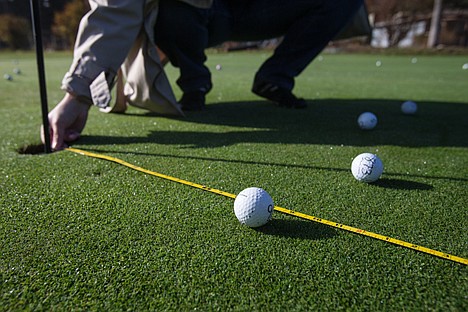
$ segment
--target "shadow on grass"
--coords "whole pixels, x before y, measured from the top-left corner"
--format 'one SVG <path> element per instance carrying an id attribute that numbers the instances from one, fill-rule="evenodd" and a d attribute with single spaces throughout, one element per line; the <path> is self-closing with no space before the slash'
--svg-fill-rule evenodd
<path id="1" fill-rule="evenodd" d="M 309 100 L 309 108 L 301 110 L 282 108 L 266 101 L 250 102 L 231 102 L 208 104 L 206 110 L 199 112 L 189 112 L 185 118 L 176 119 L 188 123 L 217 125 L 230 127 L 221 132 L 171 131 L 155 131 L 144 137 L 124 136 L 111 136 L 107 137 L 89 136 L 83 138 L 83 144 L 119 144 L 148 143 L 180 145 L 190 148 L 208 148 L 233 145 L 239 143 L 261 143 L 312 144 L 358 146 L 368 146 L 391 145 L 409 147 L 435 147 L 439 146 L 468 147 L 468 104 L 462 103 L 420 102 L 417 114 L 411 116 L 402 114 L 400 110 L 401 100 L 365 99 L 350 100 L 336 99 L 325 99 L 321 100 Z M 362 131 L 357 125 L 357 118 L 363 111 L 373 111 L 378 118 L 378 126 L 373 131 Z M 140 115 L 131 113 L 119 116 L 146 117 L 159 117 L 155 114 L 145 113 Z M 131 122 L 136 122 L 134 117 Z M 127 121 L 122 120 L 122 125 Z"/>
<path id="2" fill-rule="evenodd" d="M 244 143 L 299 144 L 358 146 L 375 146 L 390 145 L 408 147 L 468 147 L 468 103 L 419 102 L 418 113 L 413 116 L 403 115 L 400 110 L 401 100 L 369 99 L 324 99 L 309 101 L 309 108 L 302 110 L 289 109 L 278 107 L 267 101 L 211 103 L 204 112 L 188 112 L 186 117 L 174 119 L 181 122 L 224 126 L 223 130 L 215 132 L 203 131 L 151 131 L 147 136 L 131 136 L 129 129 L 135 128 L 142 118 L 168 118 L 139 110 L 131 109 L 129 113 L 116 115 L 115 118 L 121 118 L 120 135 L 115 136 L 84 135 L 79 141 L 80 145 L 87 146 L 147 144 L 175 145 L 181 148 L 212 148 Z M 373 111 L 379 118 L 377 128 L 371 131 L 362 131 L 357 125 L 357 116 L 364 111 Z M 419 189 L 426 190 L 432 187 L 413 184 L 408 181 L 392 180 L 382 181 L 379 186 L 403 189 Z M 22 147 L 18 152 L 24 154 L 42 153 L 43 145 Z M 258 161 L 252 162 L 245 162 L 241 160 L 217 159 L 187 156 L 188 158 L 215 161 L 262 164 Z M 299 166 L 303 168 L 321 170 L 348 171 L 348 168 L 326 168 L 311 166 Z M 413 175 L 410 177 L 419 177 L 459 181 L 468 181 L 464 178 L 436 177 Z M 146 154 L 152 156 L 186 158 L 181 156 L 158 154 Z M 385 173 L 385 176 L 407 177 L 407 174 Z M 264 163 L 268 165 L 295 167 L 295 165 Z M 131 150 L 131 154 L 140 154 Z"/>
<path id="3" fill-rule="evenodd" d="M 337 231 L 334 229 L 328 226 L 304 220 L 282 219 L 277 219 L 273 218 L 267 225 L 255 229 L 255 230 L 264 234 L 269 235 L 279 236 L 288 238 L 305 239 L 314 240 L 330 238 L 337 235 Z"/>
<path id="4" fill-rule="evenodd" d="M 143 156 L 156 157 L 197 160 L 215 162 L 237 163 L 240 164 L 261 166 L 261 165 L 270 167 L 272 166 L 276 167 L 295 168 L 324 171 L 345 172 L 350 172 L 350 169 L 307 165 L 290 164 L 258 161 L 249 161 L 233 159 L 219 158 L 192 156 L 185 156 L 157 153 L 152 153 L 133 151 L 113 150 L 109 150 L 90 148 L 86 148 L 87 151 L 99 153 L 139 155 Z M 426 190 L 431 190 L 433 186 L 411 181 L 385 178 L 377 181 L 386 181 L 384 182 L 373 183 L 373 184 L 381 187 L 399 189 L 405 189 L 409 190 L 413 189 Z M 444 180 L 466 182 L 468 178 L 458 178 L 438 176 L 433 176 L 402 173 L 386 173 L 385 171 L 384 176 L 405 177 L 422 178 L 440 180 Z"/>
<path id="5" fill-rule="evenodd" d="M 121 119 L 121 136 L 107 136 L 84 135 L 79 144 L 92 145 L 123 145 L 145 143 L 151 143 L 181 146 L 187 148 L 207 148 L 228 146 L 240 143 L 307 144 L 357 146 L 372 146 L 391 145 L 407 147 L 468 147 L 468 103 L 420 102 L 417 114 L 411 116 L 402 114 L 400 110 L 401 100 L 367 99 L 346 100 L 342 99 L 309 100 L 309 108 L 300 110 L 278 107 L 267 101 L 247 102 L 229 102 L 208 104 L 206 110 L 201 112 L 189 112 L 185 118 L 177 117 L 176 121 L 181 122 L 224 126 L 223 130 L 215 132 L 203 131 L 153 131 L 144 136 L 132 136 L 129 130 L 136 126 L 141 118 L 169 118 L 139 110 L 131 109 L 129 113 L 114 115 Z M 373 111 L 378 118 L 378 126 L 373 131 L 362 131 L 357 124 L 357 118 L 363 111 Z M 131 112 L 143 112 L 142 114 Z"/>
<path id="6" fill-rule="evenodd" d="M 434 188 L 430 185 L 426 184 L 412 181 L 404 180 L 391 179 L 387 178 L 381 178 L 372 184 L 380 187 L 393 189 L 404 190 L 431 190 Z"/>

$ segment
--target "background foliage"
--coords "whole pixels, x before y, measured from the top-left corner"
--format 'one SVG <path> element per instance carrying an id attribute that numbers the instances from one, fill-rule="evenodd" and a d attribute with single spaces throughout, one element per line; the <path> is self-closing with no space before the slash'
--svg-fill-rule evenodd
<path id="1" fill-rule="evenodd" d="M 59 49 L 70 49 L 73 45 L 74 39 L 78 26 L 78 21 L 89 8 L 88 0 L 56 0 L 52 1 L 43 1 L 42 18 L 45 37 L 45 42 L 50 48 Z M 366 0 L 369 12 L 375 15 L 375 21 L 382 21 L 391 19 L 397 12 L 404 12 L 408 14 L 425 13 L 423 14 L 431 13 L 433 4 L 433 0 L 410 0 L 406 1 L 392 0 Z M 31 47 L 31 37 L 30 32 L 25 34 L 26 29 L 31 29 L 21 24 L 15 23 L 4 29 L 0 34 L 0 43 L 11 49 L 23 49 Z M 29 20 L 30 14 L 29 1 L 17 0 L 1 0 L 0 5 L 0 14 L 6 14 Z M 468 8 L 468 0 L 443 0 L 444 8 Z M 15 38 L 15 33 L 20 35 L 18 43 L 12 42 L 10 38 Z M 27 34 L 29 37 L 29 45 L 24 43 L 28 42 L 24 39 Z"/>

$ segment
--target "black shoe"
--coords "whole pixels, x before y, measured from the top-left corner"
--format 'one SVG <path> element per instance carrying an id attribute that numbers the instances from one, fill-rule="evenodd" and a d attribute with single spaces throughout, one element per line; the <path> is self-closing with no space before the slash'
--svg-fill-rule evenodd
<path id="1" fill-rule="evenodd" d="M 205 106 L 205 93 L 201 91 L 195 91 L 191 92 L 185 92 L 179 102 L 181 106 L 183 111 L 199 111 L 204 110 Z"/>
<path id="2" fill-rule="evenodd" d="M 277 103 L 281 106 L 292 108 L 302 109 L 307 107 L 307 102 L 303 99 L 297 98 L 289 89 L 283 88 L 271 83 L 264 83 L 262 84 L 254 84 L 253 89 L 252 87 L 252 92 L 261 97 L 265 98 L 269 100 Z"/>

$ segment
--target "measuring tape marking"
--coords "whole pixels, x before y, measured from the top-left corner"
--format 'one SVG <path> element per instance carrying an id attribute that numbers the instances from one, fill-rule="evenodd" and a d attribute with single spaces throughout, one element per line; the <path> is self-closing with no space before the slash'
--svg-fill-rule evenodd
<path id="1" fill-rule="evenodd" d="M 444 259 L 450 260 L 461 264 L 468 265 L 468 259 L 463 258 L 407 242 L 357 228 L 309 215 L 299 212 L 277 206 L 275 206 L 274 210 L 284 214 L 319 223 L 350 232 L 380 240 L 428 254 Z M 79 149 L 69 147 L 65 150 L 78 154 L 90 157 L 111 161 L 141 172 L 168 180 L 197 188 L 223 196 L 235 199 L 236 195 L 223 191 L 185 180 L 159 173 L 142 168 L 117 158 L 101 154 L 94 153 Z"/>

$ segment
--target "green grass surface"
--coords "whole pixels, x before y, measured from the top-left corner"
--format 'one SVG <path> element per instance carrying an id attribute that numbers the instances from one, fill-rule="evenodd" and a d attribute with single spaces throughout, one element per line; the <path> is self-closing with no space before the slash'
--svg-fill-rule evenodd
<path id="1" fill-rule="evenodd" d="M 189 310 L 302 311 L 327 310 L 468 311 L 468 266 L 279 213 L 264 227 L 256 231 L 242 226 L 234 216 L 232 199 L 140 173 L 119 165 L 66 152 L 32 155 L 18 153 L 18 149 L 39 143 L 40 105 L 34 54 L 0 54 L 0 74 L 11 73 L 16 66 L 23 71 L 11 81 L 0 80 L 0 168 L 0 311 L 31 310 Z M 214 90 L 208 95 L 208 110 L 181 118 L 160 117 L 132 107 L 126 115 L 104 114 L 93 108 L 82 138 L 74 147 L 114 156 L 144 168 L 236 194 L 246 187 L 257 186 L 266 189 L 280 206 L 463 257 L 468 259 L 468 70 L 461 70 L 468 56 L 323 55 L 323 61 L 316 60 L 297 80 L 295 92 L 309 101 L 307 110 L 287 110 L 261 100 L 249 92 L 255 70 L 268 54 L 264 53 L 210 54 L 208 64 L 213 71 Z M 350 171 L 351 159 L 362 152 L 377 152 L 386 167 L 382 177 L 375 185 L 356 182 Z M 51 108 L 63 95 L 58 86 L 70 62 L 70 54 L 46 54 L 49 101 Z M 355 120 L 362 111 L 374 111 L 380 122 L 374 131 L 360 131 Z M 399 107 L 402 100 L 416 100 L 420 108 L 416 116 L 401 115 Z M 168 74 L 173 82 L 177 75 L 175 69 L 168 67 Z M 217 63 L 224 67 L 219 72 L 214 69 Z"/>

